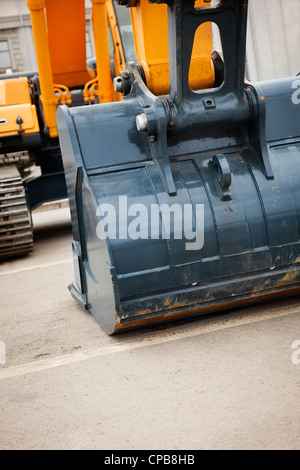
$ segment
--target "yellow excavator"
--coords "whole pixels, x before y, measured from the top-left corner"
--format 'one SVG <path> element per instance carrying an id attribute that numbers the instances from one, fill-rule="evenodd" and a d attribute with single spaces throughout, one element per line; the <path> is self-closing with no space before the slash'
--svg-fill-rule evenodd
<path id="1" fill-rule="evenodd" d="M 134 46 L 129 12 L 123 10 L 111 0 L 92 0 L 91 18 L 95 50 L 95 59 L 86 60 L 86 13 L 84 0 L 28 0 L 27 4 L 30 12 L 38 68 L 38 72 L 24 72 L 0 76 L 0 260 L 29 252 L 33 246 L 31 211 L 45 202 L 68 197 L 67 193 L 56 122 L 56 110 L 59 103 L 74 106 L 119 100 L 122 96 L 114 91 L 112 79 L 125 67 L 126 59 L 135 60 Z M 22 158 L 25 151 L 31 162 L 40 168 L 40 176 L 23 180 L 15 163 Z"/>
<path id="2" fill-rule="evenodd" d="M 126 61 L 137 61 L 139 70 L 150 89 L 159 94 L 167 91 L 169 82 L 167 24 L 166 6 L 150 5 L 143 1 L 135 9 L 131 8 L 131 19 L 129 11 L 112 0 L 92 0 L 91 20 L 95 49 L 95 60 L 86 60 L 86 13 L 84 0 L 26 0 L 30 13 L 37 61 L 38 71 L 0 76 L 0 259 L 27 253 L 33 246 L 31 211 L 45 202 L 67 197 L 67 192 L 56 123 L 57 106 L 65 104 L 70 107 L 112 102 L 121 100 L 123 93 L 117 79 L 115 91 L 112 80 L 125 70 Z M 191 84 L 195 87 L 209 87 L 214 81 L 214 69 L 211 57 L 212 35 L 209 24 L 199 36 L 191 70 Z M 22 180 L 15 163 L 20 151 L 29 153 L 30 162 L 41 168 L 40 176 Z M 198 5 L 207 3 L 199 0 Z"/>

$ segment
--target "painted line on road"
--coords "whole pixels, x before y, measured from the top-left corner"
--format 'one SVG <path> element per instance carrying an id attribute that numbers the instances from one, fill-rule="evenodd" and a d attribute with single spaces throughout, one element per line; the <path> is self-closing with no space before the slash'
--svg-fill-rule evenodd
<path id="1" fill-rule="evenodd" d="M 250 317 L 232 318 L 221 321 L 220 320 L 210 323 L 192 328 L 190 327 L 183 330 L 172 331 L 161 333 L 144 338 L 114 344 L 104 347 L 99 347 L 83 351 L 79 351 L 61 356 L 53 357 L 6 368 L 0 370 L 0 379 L 11 378 L 55 368 L 82 362 L 94 358 L 111 355 L 122 352 L 166 343 L 172 341 L 177 341 L 183 339 L 188 339 L 200 335 L 213 332 L 255 323 L 286 316 L 300 312 L 299 307 L 285 313 L 279 312 L 271 312 L 263 314 L 259 313 L 255 314 Z"/>
<path id="2" fill-rule="evenodd" d="M 37 265 L 20 269 L 13 270 L 2 272 L 0 272 L 0 276 L 1 276 L 20 273 L 37 269 L 41 269 L 58 265 L 69 263 L 73 261 L 72 259 L 68 259 L 66 260 L 62 260 L 54 262 Z"/>

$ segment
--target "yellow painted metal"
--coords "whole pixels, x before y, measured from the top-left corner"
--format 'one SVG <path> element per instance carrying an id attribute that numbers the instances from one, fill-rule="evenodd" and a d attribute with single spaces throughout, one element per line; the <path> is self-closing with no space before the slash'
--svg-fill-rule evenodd
<path id="1" fill-rule="evenodd" d="M 46 15 L 49 47 L 54 82 L 61 83 L 70 88 L 77 88 L 83 85 L 92 78 L 87 68 L 86 59 L 86 33 L 85 4 L 85 0 L 45 0 Z"/>
<path id="2" fill-rule="evenodd" d="M 113 42 L 114 46 L 114 60 L 115 76 L 118 76 L 120 72 L 125 70 L 125 56 L 122 44 L 122 39 L 120 33 L 119 27 L 113 3 L 111 0 L 106 1 L 106 7 L 109 24 Z"/>
<path id="3" fill-rule="evenodd" d="M 124 53 L 121 47 L 121 40 L 113 7 L 112 0 L 92 0 L 92 19 L 98 76 L 95 78 L 95 73 L 86 66 L 86 35 L 85 0 L 27 0 L 27 5 L 30 10 L 39 74 L 41 93 L 46 125 L 49 129 L 50 137 L 57 137 L 56 118 L 57 102 L 71 104 L 70 88 L 84 87 L 83 95 L 86 102 L 94 101 L 96 94 L 102 103 L 120 99 L 119 95 L 114 92 L 112 82 L 110 67 L 107 14 L 110 14 L 110 22 L 115 49 L 120 49 L 125 67 Z M 116 67 L 116 76 L 120 71 L 119 67 Z"/>
<path id="4" fill-rule="evenodd" d="M 46 125 L 48 128 L 50 137 L 57 137 L 56 114 L 56 102 L 55 98 L 53 78 L 47 31 L 45 12 L 45 0 L 27 0 L 27 5 L 30 10 L 32 27 L 34 39 L 37 62 L 38 66 L 42 101 Z"/>
<path id="5" fill-rule="evenodd" d="M 94 102 L 96 92 L 95 87 L 98 87 L 98 74 L 95 78 L 87 82 L 84 87 L 83 94 L 84 100 L 86 103 L 90 102 Z"/>
<path id="6" fill-rule="evenodd" d="M 18 105 L 1 106 L 0 111 L 0 137 L 4 137 L 13 136 L 18 134 L 20 130 L 20 126 L 16 122 L 19 117 L 22 121 L 22 135 L 37 133 L 39 132 L 39 126 L 35 106 L 30 104 L 16 104 Z"/>
<path id="7" fill-rule="evenodd" d="M 115 9 L 112 0 L 106 0 L 106 8 L 109 25 L 114 46 L 114 64 L 115 76 L 118 76 L 120 72 L 125 70 L 125 64 L 126 64 L 124 51 L 123 49 L 122 40 L 119 28 L 118 20 L 117 19 Z M 122 94 L 118 93 L 113 89 L 113 101 L 117 101 L 122 99 Z"/>
<path id="8" fill-rule="evenodd" d="M 0 106 L 4 106 L 17 104 L 31 104 L 31 100 L 30 93 L 28 85 L 28 81 L 26 77 L 18 77 L 20 78 L 15 78 L 4 80 L 0 80 Z"/>
<path id="9" fill-rule="evenodd" d="M 136 7 L 131 7 L 131 15 L 137 58 L 139 63 L 143 68 L 148 88 L 156 95 L 166 94 L 169 93 L 169 67 L 167 13 L 167 5 L 163 4 L 149 4 L 147 0 L 140 0 Z M 197 30 L 195 37 L 189 76 L 189 82 L 191 89 L 195 90 L 213 87 L 215 80 L 215 74 L 211 56 L 213 46 L 212 29 L 211 24 L 206 24 Z M 204 0 L 197 0 L 194 7 L 200 7 L 207 6 L 211 3 Z"/>
<path id="10" fill-rule="evenodd" d="M 110 56 L 109 51 L 108 28 L 106 9 L 106 0 L 91 0 L 92 4 L 92 20 L 94 36 L 97 70 L 97 92 L 100 102 L 103 103 L 111 102 L 113 99 L 113 90 L 112 79 L 110 69 Z M 94 85 L 95 81 L 93 81 L 87 85 L 92 87 L 94 95 L 96 92 Z M 86 84 L 86 91 L 88 88 Z"/>
<path id="11" fill-rule="evenodd" d="M 212 23 L 206 23 L 197 28 L 195 35 L 189 72 L 189 85 L 192 90 L 198 90 L 213 87 L 215 82 L 215 71 L 212 59 L 211 57 L 213 49 Z M 207 6 L 207 2 L 205 2 L 202 6 Z M 197 2 L 200 3 L 204 2 Z"/>
<path id="12" fill-rule="evenodd" d="M 56 94 L 56 97 L 57 103 L 60 102 L 60 104 L 66 104 L 70 105 L 72 103 L 71 96 L 69 89 L 65 85 L 59 84 L 54 84 L 54 90 Z"/>
<path id="13" fill-rule="evenodd" d="M 35 106 L 31 102 L 30 92 L 29 89 L 27 77 L 19 77 L 0 81 L 0 137 L 4 137 L 18 135 L 20 128 L 16 121 L 20 117 L 22 121 L 22 135 L 30 134 L 39 132 L 39 125 Z"/>

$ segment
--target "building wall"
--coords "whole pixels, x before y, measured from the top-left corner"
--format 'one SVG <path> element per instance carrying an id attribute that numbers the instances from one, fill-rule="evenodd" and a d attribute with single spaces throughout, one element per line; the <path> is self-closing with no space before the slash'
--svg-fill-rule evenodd
<path id="1" fill-rule="evenodd" d="M 249 13 L 247 47 L 247 78 L 252 81 L 265 80 L 297 74 L 300 70 L 300 0 L 249 0 Z M 29 11 L 25 0 L 0 0 L 0 42 L 8 39 L 11 61 L 12 72 L 36 70 L 37 66 L 31 28 Z M 90 0 L 86 0 L 87 13 L 86 18 L 88 35 L 90 34 L 89 13 L 91 6 Z M 6 68 L 0 68 L 0 73 L 5 73 Z"/>
<path id="2" fill-rule="evenodd" d="M 24 64 L 25 58 L 22 53 L 21 48 L 20 29 L 16 28 L 6 28 L 0 30 L 0 42 L 7 41 L 8 45 L 9 53 L 10 57 L 11 69 L 15 71 L 24 70 L 25 66 Z M 3 67 L 0 71 L 6 71 Z"/>
<path id="3" fill-rule="evenodd" d="M 275 79 L 295 75 L 300 72 L 300 0 L 249 0 L 249 13 L 248 32 L 247 55 L 247 62 L 248 78 L 253 81 Z"/>

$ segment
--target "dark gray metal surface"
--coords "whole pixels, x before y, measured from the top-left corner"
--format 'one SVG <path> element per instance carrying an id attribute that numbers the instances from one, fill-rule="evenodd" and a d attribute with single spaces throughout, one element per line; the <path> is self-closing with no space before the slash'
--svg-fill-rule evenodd
<path id="1" fill-rule="evenodd" d="M 65 176 L 63 172 L 55 172 L 57 173 L 47 174 L 25 180 L 23 184 L 25 188 L 27 199 L 28 205 L 31 211 L 35 209 L 41 205 L 48 202 L 62 199 L 66 199 L 68 196 L 66 186 Z"/>
<path id="2" fill-rule="evenodd" d="M 70 287 L 73 296 L 91 311 L 104 330 L 110 334 L 126 328 L 222 309 L 269 298 L 299 292 L 300 272 L 300 244 L 299 240 L 300 206 L 300 107 L 292 103 L 294 76 L 285 80 L 252 85 L 243 83 L 247 1 L 227 0 L 215 8 L 193 9 L 193 1 L 169 1 L 169 19 L 170 45 L 176 36 L 176 56 L 171 52 L 170 64 L 171 92 L 169 96 L 155 97 L 147 89 L 134 65 L 127 64 L 131 85 L 130 93 L 119 103 L 69 109 L 63 106 L 58 110 L 57 119 L 71 210 L 74 237 L 75 281 Z M 96 233 L 101 214 L 96 214 L 97 206 L 106 203 L 112 204 L 120 217 L 119 196 L 126 196 L 128 205 L 142 203 L 147 209 L 148 226 L 150 222 L 151 204 L 177 204 L 182 208 L 191 203 L 193 209 L 193 229 L 196 230 L 196 205 L 204 205 L 204 244 L 200 250 L 187 250 L 185 234 L 179 239 L 175 237 L 175 228 L 172 224 L 170 239 L 163 239 L 161 230 L 158 238 L 134 239 L 121 237 L 122 227 L 117 227 L 116 239 L 99 240 Z M 225 81 L 221 87 L 196 93 L 187 89 L 188 56 L 182 53 L 182 45 L 188 44 L 191 52 L 193 34 L 199 24 L 213 20 L 220 28 L 226 67 Z M 147 124 L 143 133 L 136 128 L 136 116 L 146 114 Z M 134 219 L 128 215 L 127 226 Z"/>

